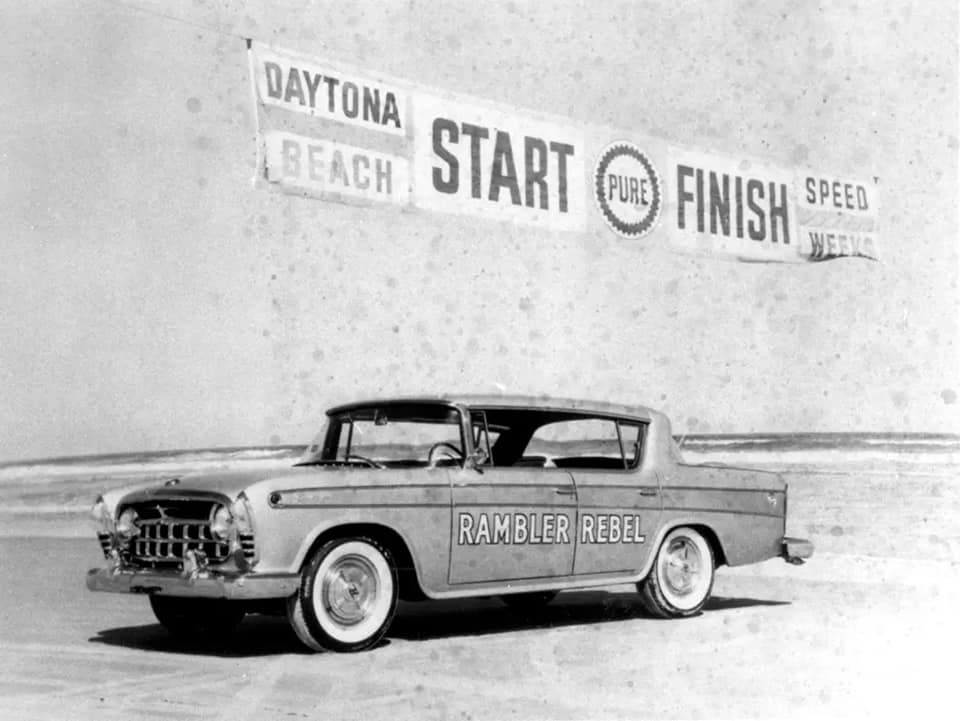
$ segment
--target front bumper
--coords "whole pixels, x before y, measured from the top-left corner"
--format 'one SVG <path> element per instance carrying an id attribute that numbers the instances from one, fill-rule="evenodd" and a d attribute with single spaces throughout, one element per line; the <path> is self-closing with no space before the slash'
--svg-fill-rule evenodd
<path id="1" fill-rule="evenodd" d="M 807 540 L 789 537 L 783 537 L 781 544 L 781 551 L 780 556 L 789 563 L 796 565 L 802 564 L 813 555 L 814 548 L 813 543 Z"/>
<path id="2" fill-rule="evenodd" d="M 235 600 L 282 598 L 290 596 L 298 589 L 300 578 L 298 574 L 258 574 L 248 573 L 228 574 L 206 571 L 198 575 L 185 576 L 146 570 L 97 568 L 87 571 L 86 584 L 89 590 L 121 593 L 154 594 L 184 597 L 209 598 L 223 598 Z"/>

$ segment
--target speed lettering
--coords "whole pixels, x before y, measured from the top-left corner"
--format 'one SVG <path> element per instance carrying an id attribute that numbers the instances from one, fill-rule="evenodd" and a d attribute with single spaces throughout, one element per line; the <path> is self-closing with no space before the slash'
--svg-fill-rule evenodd
<path id="1" fill-rule="evenodd" d="M 704 170 L 687 165 L 677 164 L 677 227 L 682 230 L 694 224 L 697 232 L 741 239 L 747 237 L 753 241 L 790 244 L 790 232 L 788 190 L 785 183 L 768 182 L 755 178 Z"/>
<path id="2" fill-rule="evenodd" d="M 870 211 L 867 189 L 864 185 L 811 177 L 805 178 L 806 202 L 811 205 L 824 207 L 828 206 L 842 210 L 849 210 Z"/>
<path id="3" fill-rule="evenodd" d="M 465 122 L 459 123 L 446 117 L 436 117 L 432 124 L 432 150 L 439 163 L 433 166 L 431 174 L 433 188 L 440 193 L 454 195 L 461 193 L 461 185 L 469 184 L 469 197 L 499 203 L 503 198 L 514 206 L 550 210 L 553 202 L 560 213 L 569 213 L 568 182 L 568 160 L 575 155 L 574 145 L 531 135 L 517 136 L 505 131 Z M 492 161 L 484 164 L 483 155 L 489 156 L 492 146 Z"/>

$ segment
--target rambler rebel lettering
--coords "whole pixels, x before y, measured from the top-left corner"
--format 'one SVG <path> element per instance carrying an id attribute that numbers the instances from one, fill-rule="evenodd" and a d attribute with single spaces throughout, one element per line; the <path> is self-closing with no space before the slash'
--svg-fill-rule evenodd
<path id="1" fill-rule="evenodd" d="M 313 111 L 319 110 L 333 116 L 341 116 L 350 120 L 360 119 L 368 123 L 402 129 L 400 113 L 394 92 L 330 75 L 325 75 L 292 66 L 285 68 L 276 62 L 266 61 L 263 65 L 268 97 L 289 104 L 295 103 L 302 107 L 308 107 Z"/>
<path id="2" fill-rule="evenodd" d="M 568 159 L 575 154 L 574 146 L 568 143 L 529 135 L 517 136 L 505 131 L 465 122 L 460 123 L 448 118 L 438 117 L 433 120 L 432 129 L 433 152 L 439 163 L 432 168 L 432 183 L 435 190 L 441 193 L 454 195 L 460 193 L 462 164 L 464 182 L 469 178 L 470 198 L 500 203 L 502 196 L 515 206 L 549 210 L 554 196 L 557 209 L 561 214 L 569 211 L 568 188 Z M 491 143 L 493 148 L 491 164 L 487 165 L 482 162 L 483 149 Z"/>
<path id="3" fill-rule="evenodd" d="M 460 512 L 457 521 L 457 545 L 501 544 L 506 545 L 533 544 L 566 544 L 571 542 L 570 527 L 570 516 L 560 513 L 491 513 L 472 514 Z M 640 516 L 627 514 L 581 514 L 579 540 L 580 544 L 644 543 L 645 535 L 641 533 Z"/>
<path id="4" fill-rule="evenodd" d="M 790 244 L 790 232 L 788 190 L 786 183 L 766 182 L 760 179 L 696 168 L 689 165 L 678 164 L 676 181 L 677 193 L 677 227 L 682 230 L 695 223 L 697 232 L 741 239 L 747 237 L 753 241 Z"/>
<path id="5" fill-rule="evenodd" d="M 580 534 L 579 539 L 581 544 L 595 543 L 600 544 L 627 543 L 644 543 L 645 535 L 640 533 L 640 515 L 595 514 L 582 514 L 580 520 Z"/>

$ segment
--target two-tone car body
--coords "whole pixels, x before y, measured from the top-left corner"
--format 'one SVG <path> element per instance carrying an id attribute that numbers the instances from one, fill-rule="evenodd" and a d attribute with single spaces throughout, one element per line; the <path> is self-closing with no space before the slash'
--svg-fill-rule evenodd
<path id="1" fill-rule="evenodd" d="M 375 644 L 388 629 L 400 598 L 412 600 L 499 595 L 511 605 L 528 607 L 549 601 L 560 590 L 636 582 L 647 609 L 665 618 L 697 614 L 710 596 L 715 568 L 753 563 L 776 557 L 799 563 L 813 552 L 808 542 L 785 537 L 787 488 L 777 473 L 683 463 L 666 416 L 649 408 L 543 398 L 452 396 L 361 401 L 330 409 L 325 428 L 294 467 L 277 472 L 226 472 L 174 478 L 147 488 L 106 493 L 93 508 L 108 566 L 88 572 L 89 589 L 148 594 L 158 619 L 174 632 L 229 629 L 250 611 L 284 611 L 301 640 L 312 649 L 359 650 Z"/>

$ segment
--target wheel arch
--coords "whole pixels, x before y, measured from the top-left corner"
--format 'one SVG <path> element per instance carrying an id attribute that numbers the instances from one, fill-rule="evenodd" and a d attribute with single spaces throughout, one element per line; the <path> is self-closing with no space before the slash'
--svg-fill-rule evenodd
<path id="1" fill-rule="evenodd" d="M 409 545 L 401 533 L 392 527 L 376 523 L 344 523 L 323 530 L 315 535 L 300 559 L 297 571 L 301 572 L 316 550 L 331 540 L 348 537 L 361 536 L 367 537 L 378 542 L 389 550 L 396 565 L 399 585 L 399 595 L 402 600 L 409 601 L 422 600 L 427 598 L 420 584 L 418 571 L 415 560 L 409 549 Z"/>
<path id="2" fill-rule="evenodd" d="M 726 555 L 717 533 L 711 526 L 701 523 L 695 524 L 678 524 L 697 531 L 702 535 L 709 544 L 714 557 L 714 562 L 716 568 L 727 564 Z M 679 526 L 674 525 L 670 530 Z"/>
<path id="3" fill-rule="evenodd" d="M 705 539 L 709 545 L 714 557 L 714 564 L 716 568 L 727 564 L 727 557 L 719 535 L 715 529 L 701 519 L 685 518 L 672 519 L 660 529 L 639 580 L 645 578 L 650 572 L 653 567 L 657 553 L 667 535 L 678 528 L 685 527 L 699 532 Z"/>

